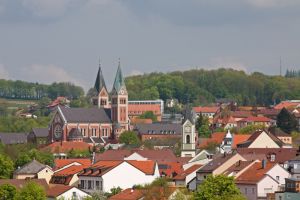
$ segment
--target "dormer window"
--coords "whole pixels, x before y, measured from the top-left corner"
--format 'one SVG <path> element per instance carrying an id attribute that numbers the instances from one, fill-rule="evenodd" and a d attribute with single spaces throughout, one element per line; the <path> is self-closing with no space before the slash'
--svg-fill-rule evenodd
<path id="1" fill-rule="evenodd" d="M 271 154 L 270 159 L 271 162 L 274 162 L 276 158 L 276 155 L 275 154 Z"/>

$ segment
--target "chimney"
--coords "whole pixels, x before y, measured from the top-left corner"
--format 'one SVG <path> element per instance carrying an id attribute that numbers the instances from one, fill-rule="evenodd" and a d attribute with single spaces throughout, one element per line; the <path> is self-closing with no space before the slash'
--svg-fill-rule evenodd
<path id="1" fill-rule="evenodd" d="M 265 169 L 266 167 L 267 162 L 264 158 L 262 161 L 262 169 Z"/>

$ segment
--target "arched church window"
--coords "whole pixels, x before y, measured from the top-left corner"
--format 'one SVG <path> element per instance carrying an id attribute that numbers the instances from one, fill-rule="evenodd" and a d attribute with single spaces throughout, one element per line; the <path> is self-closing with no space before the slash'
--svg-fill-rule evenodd
<path id="1" fill-rule="evenodd" d="M 187 135 L 186 138 L 186 143 L 189 144 L 190 144 L 190 135 Z"/>

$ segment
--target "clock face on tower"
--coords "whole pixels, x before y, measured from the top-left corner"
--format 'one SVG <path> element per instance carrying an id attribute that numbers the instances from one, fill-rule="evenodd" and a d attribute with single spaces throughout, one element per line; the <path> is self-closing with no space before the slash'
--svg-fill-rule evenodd
<path id="1" fill-rule="evenodd" d="M 54 131 L 54 135 L 55 139 L 61 139 L 62 135 L 62 129 L 60 125 L 58 123 L 56 126 L 55 124 Z"/>

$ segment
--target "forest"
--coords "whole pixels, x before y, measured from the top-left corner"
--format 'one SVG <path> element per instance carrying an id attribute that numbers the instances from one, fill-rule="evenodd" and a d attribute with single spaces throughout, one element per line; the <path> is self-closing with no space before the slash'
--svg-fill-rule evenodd
<path id="1" fill-rule="evenodd" d="M 300 78 L 298 77 L 271 76 L 256 72 L 249 74 L 242 71 L 231 69 L 222 69 L 210 70 L 203 70 L 205 69 L 182 71 L 178 71 L 167 73 L 160 73 L 156 72 L 142 75 L 130 76 L 126 78 L 126 84 L 129 95 L 129 99 L 133 100 L 140 99 L 163 99 L 164 101 L 171 98 L 176 98 L 181 103 L 191 103 L 194 105 L 204 105 L 217 101 L 215 100 L 225 99 L 237 101 L 241 105 L 266 106 L 275 104 L 283 100 L 294 99 L 300 99 Z"/>
<path id="2" fill-rule="evenodd" d="M 55 99 L 58 96 L 65 96 L 69 98 L 70 99 L 76 99 L 83 95 L 84 95 L 84 90 L 82 88 L 71 83 L 63 83 L 65 82 L 57 83 L 55 82 L 50 85 L 35 83 L 31 83 L 23 81 L 18 80 L 16 81 L 0 79 L 0 97 L 2 98 L 11 99 L 34 100 L 38 100 L 42 98 L 43 97 L 47 97 L 51 99 Z"/>

